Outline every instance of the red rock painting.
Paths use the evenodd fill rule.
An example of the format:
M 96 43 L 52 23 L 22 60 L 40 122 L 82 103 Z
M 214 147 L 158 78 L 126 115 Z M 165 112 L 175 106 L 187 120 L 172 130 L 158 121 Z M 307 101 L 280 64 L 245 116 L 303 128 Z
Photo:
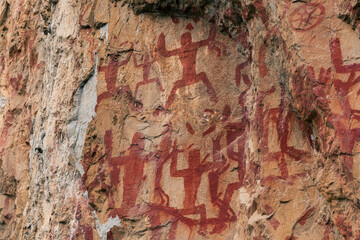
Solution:
M 264 139 L 261 139 L 261 151 L 264 157 L 264 161 L 274 161 L 277 163 L 280 174 L 279 176 L 271 175 L 262 179 L 263 184 L 270 184 L 277 179 L 288 180 L 290 184 L 298 177 L 303 177 L 305 173 L 301 173 L 294 175 L 290 175 L 288 169 L 287 162 L 289 157 L 294 161 L 305 161 L 311 155 L 306 151 L 302 150 L 289 146 L 288 142 L 290 137 L 290 132 L 296 120 L 294 117 L 294 113 L 285 108 L 285 97 L 281 98 L 280 106 L 276 108 L 269 109 L 263 116 L 265 117 L 263 122 L 259 124 L 265 124 L 258 130 L 263 131 L 262 135 Z M 269 135 L 268 128 L 269 130 L 270 123 L 274 124 L 276 129 L 277 135 L 278 136 L 277 140 L 279 144 L 279 152 L 270 152 L 268 139 Z M 262 94 L 271 94 L 274 89 L 270 89 Z M 261 104 L 258 114 L 262 116 Z M 285 93 L 283 89 L 281 89 L 283 97 Z
M 156 60 L 156 58 L 152 55 L 151 54 L 152 60 L 150 60 L 150 56 L 147 54 L 142 56 L 141 57 L 141 61 L 143 61 L 142 63 L 138 64 L 137 56 L 133 56 L 135 68 L 142 68 L 143 70 L 143 81 L 137 83 L 136 86 L 134 94 L 135 96 L 134 95 L 135 99 L 137 97 L 138 89 L 143 85 L 149 84 L 153 82 L 156 82 L 158 86 L 161 91 L 164 91 L 164 89 L 159 79 L 160 78 L 153 78 L 149 79 L 150 75 L 150 72 L 151 64 L 155 62 Z
M 175 30 L 162 28 L 155 34 L 148 34 L 145 42 L 135 37 L 131 39 L 120 34 L 110 37 L 111 47 L 121 42 L 127 50 L 113 49 L 101 57 L 98 77 L 100 93 L 98 98 L 97 113 L 110 113 L 105 117 L 95 117 L 90 127 L 85 154 L 82 162 L 85 172 L 83 179 L 89 198 L 89 203 L 103 223 L 109 218 L 119 217 L 124 223 L 108 232 L 108 238 L 137 236 L 152 239 L 187 239 L 220 238 L 226 236 L 239 237 L 235 233 L 227 234 L 238 226 L 247 233 L 238 232 L 254 239 L 278 238 L 283 239 L 298 239 L 297 231 L 315 222 L 317 237 L 326 239 L 333 235 L 335 225 L 351 225 L 338 218 L 337 223 L 334 218 L 320 216 L 321 211 L 328 213 L 328 208 L 320 209 L 320 194 L 312 192 L 315 168 L 314 158 L 319 158 L 317 166 L 321 166 L 324 151 L 330 151 L 328 129 L 318 129 L 318 125 L 334 127 L 336 134 L 334 141 L 339 138 L 344 166 L 351 171 L 354 167 L 352 152 L 357 142 L 359 133 L 357 128 L 348 128 L 343 119 L 352 119 L 357 121 L 360 115 L 347 97 L 357 84 L 358 64 L 347 64 L 343 57 L 339 39 L 333 39 L 326 45 L 332 66 L 298 63 L 295 58 L 307 54 L 294 52 L 295 45 L 290 45 L 284 34 L 284 26 L 273 24 L 265 2 L 257 0 L 253 3 L 253 12 L 244 13 L 244 22 L 259 21 L 262 36 L 254 43 L 247 41 L 251 36 L 244 27 L 223 31 L 231 36 L 231 30 L 240 34 L 239 39 L 226 40 L 214 27 L 203 26 L 201 20 L 196 21 L 190 17 L 177 16 L 167 20 Z M 321 26 L 328 11 L 319 3 L 293 3 L 287 1 L 279 7 L 289 25 L 287 33 L 299 38 L 306 32 Z M 333 99 L 328 97 L 330 92 L 336 90 L 340 101 L 341 113 L 331 114 Z M 224 19 L 233 20 L 238 6 L 225 7 Z M 200 105 L 193 93 L 202 88 L 208 93 L 200 97 L 207 100 Z M 285 221 L 283 211 L 296 207 L 296 211 Z M 142 34 L 143 16 L 138 15 L 138 34 Z M 156 89 L 156 100 L 146 102 L 153 92 L 152 88 Z M 339 80 L 342 75 L 347 77 L 348 81 Z M 126 96 L 129 101 L 122 101 L 121 96 Z M 293 12 L 286 13 L 295 4 Z M 142 74 L 130 73 L 135 69 Z M 213 59 L 219 62 L 220 67 L 216 66 Z M 116 108 L 112 113 L 108 106 Z M 142 229 L 134 231 L 140 224 Z M 195 36 L 201 30 L 203 34 Z
M 108 98 L 116 94 L 119 89 L 121 90 L 121 86 L 116 86 L 116 82 L 119 68 L 125 65 L 129 62 L 132 55 L 132 43 L 124 42 L 119 45 L 123 46 L 130 43 L 131 47 L 124 60 L 120 61 L 118 59 L 119 55 L 118 57 L 116 54 L 111 55 L 110 58 L 108 66 L 100 66 L 98 70 L 100 72 L 105 72 L 106 88 L 107 91 L 103 93 L 98 96 L 98 105 L 103 99 Z
M 333 1 L 287 0 L 216 1 L 200 0 L 57 1 L 13 0 L 0 2 L 0 67 L 2 71 L 0 78 L 0 239 L 145 239 L 156 240 L 293 239 L 360 239 L 360 108 L 358 103 L 360 92 L 359 22 L 360 8 L 358 1 L 340 0 Z
M 304 32 L 304 31 L 308 31 L 314 28 L 321 23 L 325 15 L 325 7 L 323 6 L 319 3 L 306 3 L 301 6 L 295 9 L 290 16 L 289 20 L 291 28 L 295 31 Z
M 151 204 L 150 209 L 157 212 L 160 211 L 172 221 L 179 221 L 186 225 L 190 228 L 205 233 L 220 233 L 226 229 L 226 224 L 230 222 L 234 222 L 237 218 L 235 213 L 230 204 L 235 191 L 243 185 L 243 180 L 245 173 L 244 150 L 244 134 L 245 127 L 238 123 L 232 123 L 225 119 L 226 129 L 225 135 L 222 133 L 214 139 L 212 139 L 213 147 L 212 156 L 208 155 L 202 156 L 200 149 L 195 149 L 192 143 L 179 149 L 175 141 L 171 153 L 169 150 L 163 151 L 158 151 L 159 156 L 157 157 L 161 162 L 170 161 L 170 176 L 173 178 L 184 178 L 184 197 L 183 208 L 179 209 L 169 206 L 169 197 L 164 191 L 160 179 L 162 176 L 163 165 L 157 168 L 156 181 L 156 188 L 159 194 L 162 199 L 161 204 Z M 235 161 L 237 167 L 235 169 L 238 173 L 238 181 L 227 185 L 225 192 L 221 193 L 218 188 L 220 179 L 229 169 L 229 161 Z M 211 201 L 210 206 L 201 205 L 197 205 L 197 194 L 204 174 L 208 174 L 209 188 L 209 193 Z M 186 156 L 188 168 L 179 170 L 178 163 L 180 154 Z M 228 159 L 221 153 L 221 145 L 220 140 L 224 137 L 228 145 L 226 152 Z M 217 217 L 207 217 L 207 211 L 208 207 L 216 209 L 217 213 Z M 168 147 L 159 146 L 163 149 L 170 148 L 169 143 L 161 142 Z M 188 122 L 187 127 L 190 133 L 194 131 Z M 153 217 L 154 224 L 160 220 L 155 217 Z M 195 214 L 199 215 L 199 219 L 190 216 Z M 168 132 L 164 139 L 168 139 L 170 135 Z M 238 150 L 234 150 L 235 145 Z M 161 153 L 165 153 L 163 157 Z
M 205 72 L 196 73 L 196 57 L 198 49 L 205 46 L 210 46 L 211 42 L 215 39 L 216 34 L 216 30 L 213 28 L 211 28 L 207 39 L 196 42 L 192 42 L 192 37 L 190 32 L 184 33 L 181 37 L 181 47 L 177 49 L 171 50 L 167 50 L 164 33 L 160 34 L 158 42 L 158 50 L 161 55 L 165 57 L 178 56 L 181 62 L 183 69 L 183 75 L 181 80 L 177 80 L 172 88 L 168 98 L 165 104 L 166 110 L 174 101 L 176 92 L 181 88 L 194 84 L 198 82 L 203 82 L 205 86 L 210 97 L 210 100 L 216 103 L 218 100 L 215 89 L 214 89 Z
M 145 146 L 144 137 L 143 133 L 136 133 L 133 137 L 131 145 L 129 148 L 129 155 L 122 156 L 116 157 L 112 156 L 113 145 L 112 142 L 112 134 L 110 130 L 105 133 L 106 156 L 107 155 L 108 166 L 110 171 L 110 182 L 112 187 L 119 186 L 121 180 L 119 179 L 121 166 L 123 169 L 124 175 L 122 179 L 123 189 L 122 196 L 122 200 L 120 208 L 115 208 L 113 215 L 126 216 L 127 211 L 135 206 L 136 201 L 138 194 L 138 189 L 145 177 L 143 171 L 145 162 L 147 162 L 149 156 L 143 154 Z M 114 208 L 116 203 L 110 202 L 109 205 L 110 208 Z
M 337 136 L 341 139 L 341 152 L 345 155 L 344 160 L 344 164 L 349 170 L 353 170 L 353 162 L 352 153 L 355 143 L 359 141 L 360 132 L 360 128 L 349 128 L 349 126 L 344 124 L 340 119 L 346 120 L 347 122 L 356 121 L 360 121 L 359 110 L 353 108 L 348 96 L 350 92 L 356 85 L 360 83 L 360 76 L 356 76 L 356 73 L 360 71 L 360 64 L 355 63 L 350 65 L 344 65 L 341 48 L 340 40 L 337 38 L 330 40 L 330 46 L 332 61 L 336 73 L 343 74 L 348 74 L 348 78 L 345 82 L 341 80 L 336 78 L 334 81 L 334 86 L 337 92 L 341 107 L 343 111 L 342 114 L 333 114 L 332 120 L 336 128 L 336 132 Z M 357 94 L 359 95 L 359 91 Z

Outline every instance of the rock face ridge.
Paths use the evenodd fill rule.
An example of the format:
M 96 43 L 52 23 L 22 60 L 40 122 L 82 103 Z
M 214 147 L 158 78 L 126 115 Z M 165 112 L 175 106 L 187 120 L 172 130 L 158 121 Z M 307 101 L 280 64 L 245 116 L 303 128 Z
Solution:
M 314 1 L 234 0 L 215 1 L 203 0 L 129 0 L 125 1 L 103 0 L 88 1 L 52 0 L 1 0 L 0 5 L 0 67 L 2 71 L 0 78 L 0 239 L 293 239 L 360 239 L 360 143 L 360 110 L 359 11 L 360 2 L 354 0 Z

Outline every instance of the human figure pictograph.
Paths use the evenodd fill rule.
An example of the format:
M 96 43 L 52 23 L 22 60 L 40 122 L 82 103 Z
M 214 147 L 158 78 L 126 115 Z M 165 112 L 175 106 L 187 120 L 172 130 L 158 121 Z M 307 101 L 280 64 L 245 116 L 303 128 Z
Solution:
M 112 92 L 116 90 L 116 82 L 118 70 L 120 67 L 126 65 L 129 61 L 132 55 L 132 51 L 133 45 L 131 42 L 131 48 L 127 55 L 125 59 L 121 61 L 118 61 L 118 57 L 115 53 L 110 56 L 110 60 L 108 66 L 100 66 L 99 68 L 99 72 L 104 72 L 105 74 L 105 79 L 107 87 L 107 91 L 108 91 Z M 127 40 L 126 42 L 121 43 L 120 46 L 122 46 L 128 44 Z
M 225 229 L 227 223 L 236 220 L 236 215 L 231 207 L 228 203 L 227 199 L 220 198 L 224 194 L 221 192 L 219 192 L 219 186 L 221 183 L 220 177 L 229 169 L 230 165 L 227 160 L 221 152 L 221 140 L 224 134 L 221 134 L 214 139 L 212 139 L 213 145 L 213 164 L 218 166 L 214 166 L 210 172 L 209 170 L 208 176 L 209 186 L 209 190 L 211 201 L 213 205 L 219 207 L 219 212 L 217 217 L 217 221 L 214 221 L 214 225 L 211 233 L 218 233 Z M 231 198 L 232 196 L 228 197 Z
M 225 136 L 226 142 L 226 152 L 229 163 L 225 166 L 226 160 L 220 160 L 221 149 L 220 142 L 223 134 L 219 135 L 216 139 L 213 140 L 214 157 L 214 162 L 222 163 L 223 168 L 219 168 L 214 171 L 209 173 L 210 193 L 212 202 L 219 207 L 218 219 L 222 220 L 216 223 L 212 231 L 214 233 L 219 233 L 226 227 L 225 223 L 237 220 L 236 219 L 236 215 L 233 209 L 231 208 L 230 203 L 234 193 L 238 189 L 243 186 L 244 178 L 246 170 L 245 163 L 245 140 L 247 135 L 245 130 L 246 126 L 246 116 L 239 122 L 230 122 L 229 118 L 231 110 L 229 105 L 225 105 L 223 113 L 223 121 L 226 132 Z M 231 161 L 237 162 L 236 170 L 238 174 L 238 181 L 228 184 L 222 199 L 219 197 L 220 193 L 218 192 L 219 174 L 223 174 L 230 166 Z
M 221 133 L 214 138 L 212 138 L 213 146 L 212 154 L 207 154 L 202 157 L 201 150 L 194 147 L 194 143 L 188 143 L 184 148 L 180 148 L 176 140 L 171 141 L 171 126 L 163 132 L 162 140 L 155 154 L 150 160 L 156 162 L 157 166 L 155 183 L 154 202 L 149 205 L 152 211 L 163 212 L 170 216 L 186 225 L 191 229 L 197 226 L 199 234 L 204 234 L 212 227 L 211 234 L 222 232 L 226 227 L 228 223 L 236 221 L 237 218 L 234 210 L 230 205 L 231 200 L 236 189 L 232 184 L 228 184 L 225 196 L 221 189 L 221 176 L 229 169 L 230 165 L 227 159 L 222 153 L 221 141 L 225 135 Z M 182 178 L 185 193 L 183 203 L 181 208 L 172 207 L 169 201 L 169 197 L 162 187 L 163 173 L 164 164 L 170 159 L 170 176 L 173 178 Z M 212 205 L 198 204 L 198 192 L 201 184 L 206 174 L 208 174 L 209 190 Z M 188 167 L 185 169 L 178 169 L 179 159 L 179 154 L 184 154 L 186 158 Z M 156 226 L 161 223 L 161 218 L 157 215 L 152 216 L 152 224 Z M 192 136 L 196 132 L 188 121 L 185 126 L 187 130 Z M 218 214 L 209 218 L 207 212 L 207 207 L 212 208 Z M 203 132 L 202 136 L 208 136 L 210 133 L 204 135 L 211 127 Z M 199 214 L 199 218 L 193 218 L 194 214 Z M 173 225 L 171 229 L 175 231 L 177 225 Z M 212 155 L 213 160 L 207 160 Z M 236 155 L 235 150 L 232 153 Z
M 129 62 L 132 55 L 133 49 L 133 43 L 128 43 L 130 42 L 126 41 L 122 43 L 121 42 L 120 46 L 125 46 L 123 45 L 129 44 L 131 45 L 130 49 L 126 56 L 125 60 L 119 61 L 118 59 L 119 55 L 115 54 L 110 55 L 110 59 L 108 65 L 109 66 L 100 66 L 98 70 L 100 72 L 104 72 L 105 74 L 106 88 L 107 91 L 104 92 L 98 96 L 98 104 L 104 99 L 108 98 L 116 94 L 120 87 L 124 88 L 121 90 L 125 91 L 132 92 L 131 91 L 128 85 L 119 87 L 116 87 L 116 82 L 119 68 L 125 65 Z
M 359 141 L 360 128 L 352 128 L 344 123 L 348 122 L 351 123 L 353 118 L 358 121 L 360 120 L 360 111 L 353 108 L 348 96 L 353 88 L 360 83 L 360 76 L 356 77 L 356 73 L 360 71 L 360 64 L 358 63 L 344 65 L 344 61 L 341 49 L 341 43 L 339 38 L 335 38 L 330 40 L 330 47 L 332 62 L 334 66 L 336 73 L 343 74 L 349 74 L 347 81 L 343 82 L 342 80 L 335 78 L 334 81 L 334 87 L 338 92 L 338 96 L 340 104 L 342 109 L 341 118 L 338 117 L 334 118 L 335 126 L 341 139 L 341 147 L 343 152 L 348 154 L 344 156 L 344 164 L 348 169 L 352 170 L 353 166 L 353 158 L 352 154 L 355 143 Z M 337 119 L 345 119 L 348 121 L 340 121 Z M 360 91 L 358 91 L 356 95 L 360 95 Z
M 145 178 L 143 171 L 145 162 L 147 162 L 150 156 L 144 154 L 145 142 L 143 133 L 138 132 L 134 134 L 131 145 L 128 149 L 130 154 L 123 156 L 113 157 L 112 155 L 113 145 L 112 147 L 113 141 L 112 131 L 108 130 L 105 135 L 105 139 L 106 153 L 110 170 L 110 180 L 112 186 L 119 186 L 120 182 L 120 166 L 123 166 L 123 177 L 122 181 L 123 189 L 122 197 L 123 197 L 122 203 L 120 209 L 116 209 L 116 213 L 120 215 L 126 214 L 128 210 L 135 206 L 136 201 L 138 193 L 138 189 Z
M 170 149 L 172 149 L 172 142 L 171 138 L 172 130 L 171 125 L 165 127 L 165 129 L 162 133 L 162 138 L 157 150 L 152 158 L 153 159 L 155 160 L 157 167 L 156 166 L 155 179 L 155 192 L 154 197 L 156 201 L 160 200 L 160 205 L 164 205 L 169 206 L 169 196 L 166 194 L 161 186 L 161 182 L 163 175 L 163 167 L 165 163 L 169 160 L 174 152 Z M 174 147 L 175 149 L 175 153 L 176 151 L 176 147 Z M 176 146 L 176 143 L 173 145 Z
M 203 173 L 208 172 L 211 168 L 213 164 L 211 163 L 204 163 L 208 156 L 208 154 L 201 162 L 201 156 L 200 149 L 191 149 L 188 154 L 188 169 L 177 170 L 178 154 L 173 154 L 171 159 L 170 170 L 171 177 L 183 177 L 184 181 L 185 196 L 183 204 L 183 209 L 179 210 L 180 214 L 185 215 L 200 214 L 200 224 L 203 228 L 204 223 L 206 219 L 206 209 L 204 203 L 196 207 L 197 194 L 201 181 L 201 177 Z M 177 153 L 184 151 L 179 149 Z
M 164 89 L 159 79 L 160 78 L 153 78 L 149 79 L 150 75 L 150 70 L 152 63 L 153 63 L 157 60 L 156 59 L 153 55 L 152 58 L 154 59 L 150 60 L 150 56 L 147 54 L 146 54 L 142 56 L 141 59 L 143 62 L 142 64 L 138 64 L 136 56 L 133 57 L 135 67 L 138 68 L 142 67 L 143 71 L 143 81 L 137 83 L 135 90 L 134 96 L 136 99 L 137 95 L 138 89 L 143 85 L 149 84 L 153 82 L 156 82 L 158 85 L 160 90 L 163 91 L 164 91 Z
M 271 161 L 276 162 L 280 173 L 280 175 L 270 175 L 266 177 L 261 179 L 262 183 L 266 184 L 270 184 L 277 179 L 289 181 L 287 182 L 292 185 L 294 181 L 299 177 L 303 177 L 303 173 L 292 174 L 288 167 L 288 161 L 306 162 L 310 155 L 308 151 L 301 149 L 296 148 L 290 145 L 288 141 L 292 135 L 291 130 L 296 122 L 300 125 L 298 117 L 297 119 L 293 112 L 286 108 L 286 95 L 285 87 L 281 86 L 281 97 L 280 103 L 277 107 L 269 109 L 265 113 L 264 119 L 268 118 L 268 121 L 263 121 L 261 129 L 266 137 L 264 140 L 264 144 L 267 146 L 263 148 L 263 153 L 266 157 L 262 160 L 265 162 L 269 162 Z M 269 152 L 269 143 L 268 139 L 269 133 L 268 131 L 270 123 L 275 124 L 275 129 L 277 133 L 277 140 L 279 145 L 280 151 Z M 271 89 L 263 94 L 271 94 Z M 307 131 L 303 131 L 304 137 L 306 137 Z
M 215 40 L 216 33 L 216 29 L 212 27 L 209 34 L 208 38 L 197 42 L 193 42 L 191 33 L 189 32 L 184 33 L 181 37 L 181 47 L 177 49 L 168 51 L 166 48 L 165 40 L 165 36 L 162 32 L 158 41 L 158 49 L 161 54 L 165 57 L 177 56 L 179 57 L 183 67 L 183 75 L 182 79 L 175 82 L 165 105 L 166 110 L 173 102 L 177 91 L 180 88 L 194 84 L 201 81 L 203 82 L 207 89 L 207 91 L 210 96 L 210 100 L 216 103 L 218 100 L 216 93 L 205 72 L 202 72 L 198 74 L 196 72 L 196 62 L 197 50 L 201 47 L 210 46 L 211 41 Z

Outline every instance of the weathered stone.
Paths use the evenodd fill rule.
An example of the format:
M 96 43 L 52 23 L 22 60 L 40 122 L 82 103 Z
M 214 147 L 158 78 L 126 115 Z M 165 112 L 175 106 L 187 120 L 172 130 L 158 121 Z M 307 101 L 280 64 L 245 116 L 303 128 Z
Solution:
M 16 180 L 14 176 L 10 176 L 2 171 L 0 171 L 0 194 L 6 195 L 12 197 L 16 195 Z
M 359 0 L 311 1 L 239 0 L 123 0 L 72 1 L 68 0 L 5 0 L 0 2 L 0 190 L 0 239 L 292 239 L 360 239 L 360 106 L 357 99 L 360 93 L 359 28 Z

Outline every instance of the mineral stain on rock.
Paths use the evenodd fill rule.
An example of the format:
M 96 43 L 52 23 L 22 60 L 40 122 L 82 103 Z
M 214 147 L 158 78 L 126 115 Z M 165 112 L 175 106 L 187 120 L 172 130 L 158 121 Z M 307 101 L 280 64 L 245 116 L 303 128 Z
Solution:
M 358 100 L 360 85 L 359 2 L 355 0 L 314 1 L 238 0 L 209 1 L 205 0 L 99 0 L 95 1 L 45 0 L 2 0 L 0 4 L 0 179 L 0 239 L 258 239 L 360 239 L 360 107 Z

